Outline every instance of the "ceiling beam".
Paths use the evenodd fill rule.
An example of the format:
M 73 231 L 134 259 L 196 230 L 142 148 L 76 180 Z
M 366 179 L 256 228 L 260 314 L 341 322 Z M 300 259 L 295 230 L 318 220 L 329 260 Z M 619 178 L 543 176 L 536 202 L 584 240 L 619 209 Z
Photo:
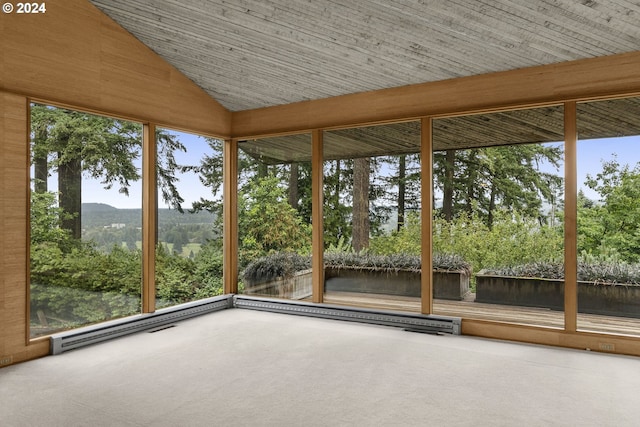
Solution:
M 232 113 L 231 136 L 239 139 L 281 134 L 386 122 L 431 116 L 457 115 L 520 107 L 526 107 L 607 97 L 640 94 L 640 52 L 635 52 L 481 75 L 346 95 Z

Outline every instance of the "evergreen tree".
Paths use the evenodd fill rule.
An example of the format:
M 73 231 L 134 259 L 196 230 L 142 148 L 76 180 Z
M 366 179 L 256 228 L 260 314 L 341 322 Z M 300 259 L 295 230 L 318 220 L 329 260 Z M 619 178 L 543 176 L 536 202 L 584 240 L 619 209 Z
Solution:
M 36 179 L 34 189 L 37 193 L 47 191 L 46 179 L 52 169 L 58 174 L 59 207 L 66 213 L 61 226 L 70 231 L 73 238 L 80 239 L 82 230 L 82 177 L 84 173 L 94 179 L 99 179 L 106 190 L 117 184 L 121 193 L 128 195 L 131 182 L 140 180 L 140 172 L 134 163 L 141 158 L 141 138 L 142 126 L 139 124 L 81 112 L 35 104 L 32 107 L 32 145 L 31 150 Z M 179 203 L 180 198 L 173 184 L 173 170 L 178 167 L 169 154 L 166 168 L 160 164 L 158 168 L 159 183 L 164 198 L 172 203 Z M 182 146 L 174 137 L 158 132 L 158 146 L 160 151 L 171 153 Z

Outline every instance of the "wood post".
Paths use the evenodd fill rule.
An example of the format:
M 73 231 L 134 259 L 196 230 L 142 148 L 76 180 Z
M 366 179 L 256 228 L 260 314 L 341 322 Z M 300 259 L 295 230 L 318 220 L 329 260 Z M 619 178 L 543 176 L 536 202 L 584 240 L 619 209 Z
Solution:
M 565 325 L 565 330 L 574 333 L 577 329 L 577 115 L 575 102 L 567 102 L 564 107 L 565 159 L 564 163 L 565 171 L 565 204 L 564 237 L 565 277 L 564 293 Z
M 142 249 L 143 253 L 142 262 L 142 313 L 151 313 L 155 311 L 155 297 L 156 293 L 155 282 L 155 262 L 157 219 L 157 192 L 156 165 L 157 161 L 156 138 L 156 126 L 152 122 L 143 125 L 142 174 L 143 187 L 142 192 Z
M 422 268 L 421 279 L 421 312 L 424 314 L 432 314 L 433 310 L 433 270 L 432 233 L 433 199 L 432 195 L 433 191 L 433 145 L 432 118 L 428 117 L 421 120 L 421 228 L 422 232 L 421 241 L 421 264 Z
M 238 181 L 238 145 L 236 140 L 225 140 L 223 152 L 223 231 L 223 272 L 224 294 L 238 293 L 238 214 L 237 203 Z
M 323 130 L 314 130 L 312 133 L 312 301 L 315 303 L 322 303 L 324 295 L 324 268 L 323 253 L 324 249 L 323 228 Z

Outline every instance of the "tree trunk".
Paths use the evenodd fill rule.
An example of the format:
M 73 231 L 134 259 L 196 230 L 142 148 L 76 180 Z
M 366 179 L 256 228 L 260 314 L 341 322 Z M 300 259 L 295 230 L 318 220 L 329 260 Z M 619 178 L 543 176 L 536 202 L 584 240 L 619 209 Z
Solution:
M 294 209 L 298 210 L 299 190 L 298 182 L 299 176 L 299 163 L 293 163 L 290 165 L 289 186 L 289 193 L 288 195 L 289 203 Z
M 257 174 L 258 178 L 263 178 L 267 177 L 268 173 L 268 166 L 266 163 L 260 162 L 258 163 L 258 167 Z
M 370 158 L 354 159 L 353 176 L 353 219 L 352 244 L 354 251 L 359 252 L 369 247 L 370 222 L 369 217 L 369 192 L 370 170 Z
M 478 172 L 476 162 L 478 151 L 477 149 L 473 149 L 469 151 L 468 168 L 466 187 L 467 192 L 466 197 L 466 209 L 469 215 L 473 215 L 473 210 L 474 200 L 476 200 L 476 183 Z
M 405 206 L 406 184 L 406 155 L 399 156 L 398 179 L 398 199 L 397 222 L 397 229 L 399 232 L 404 225 L 405 221 Z
M 443 190 L 443 206 L 442 208 L 444 217 L 446 221 L 451 221 L 453 218 L 453 208 L 454 186 L 455 156 L 457 151 L 453 150 L 446 150 L 445 155 L 444 173 Z
M 340 193 L 341 189 L 340 185 L 341 181 L 341 164 L 340 160 L 336 160 L 336 167 L 334 176 L 335 178 L 335 182 L 334 205 L 336 210 L 340 203 Z
M 62 228 L 69 230 L 73 238 L 77 239 L 81 239 L 81 206 L 82 162 L 79 156 L 58 166 L 58 188 L 60 193 L 59 198 L 59 203 L 65 215 L 62 221 Z
M 496 195 L 496 191 L 495 184 L 492 184 L 490 196 L 490 198 L 488 210 L 487 225 L 490 231 L 492 228 L 493 222 L 494 216 L 493 218 L 493 213 L 495 209 L 496 201 L 495 203 Z
M 37 193 L 43 193 L 47 192 L 48 188 L 47 180 L 48 178 L 48 165 L 47 156 L 41 156 L 35 157 L 34 155 L 34 191 Z
M 46 126 L 41 126 L 36 130 L 34 149 L 33 148 L 34 156 L 33 160 L 34 162 L 34 191 L 37 193 L 45 193 L 48 189 L 48 182 L 47 184 L 48 176 L 48 153 L 41 148 L 37 150 L 36 146 L 40 145 L 43 146 L 46 144 L 47 136 L 47 131 Z

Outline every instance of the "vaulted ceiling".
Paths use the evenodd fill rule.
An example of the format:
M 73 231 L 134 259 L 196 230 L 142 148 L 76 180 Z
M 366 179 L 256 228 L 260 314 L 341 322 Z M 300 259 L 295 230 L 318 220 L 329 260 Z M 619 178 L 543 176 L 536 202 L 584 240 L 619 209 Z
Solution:
M 640 1 L 632 0 L 343 0 L 89 0 L 231 111 L 237 111 L 393 87 L 640 50 Z

